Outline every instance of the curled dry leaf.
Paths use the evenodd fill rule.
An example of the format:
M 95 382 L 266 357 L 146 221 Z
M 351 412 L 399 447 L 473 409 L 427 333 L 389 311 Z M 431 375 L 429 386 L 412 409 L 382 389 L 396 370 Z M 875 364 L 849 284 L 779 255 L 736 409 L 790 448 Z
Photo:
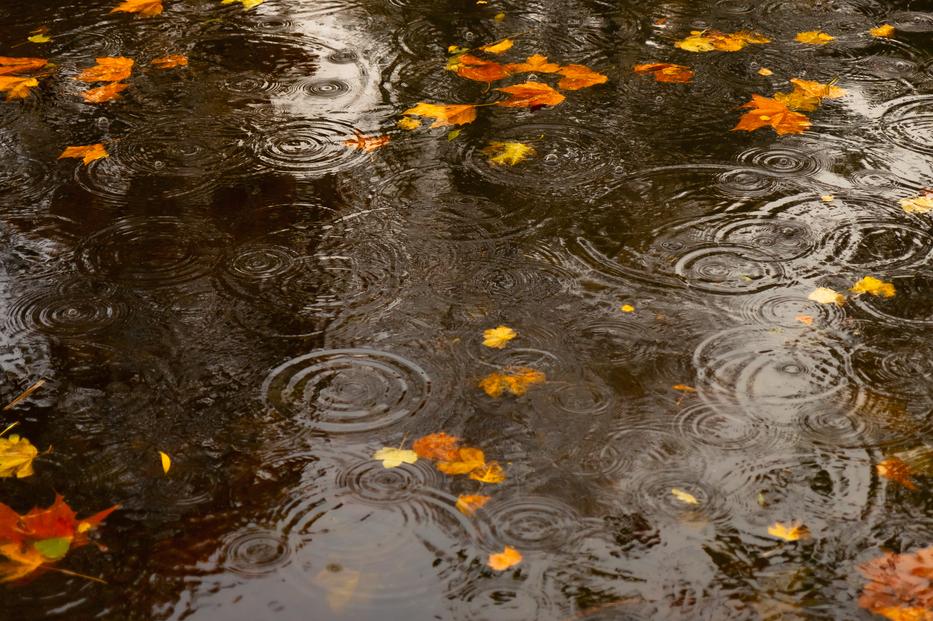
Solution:
M 519 551 L 510 546 L 506 545 L 502 552 L 490 554 L 488 558 L 487 565 L 491 568 L 497 571 L 503 571 L 520 563 L 523 557 Z
M 377 460 L 382 462 L 384 468 L 392 468 L 400 466 L 403 463 L 413 464 L 417 462 L 418 456 L 416 452 L 412 450 L 407 450 L 391 447 L 384 447 L 373 454 L 373 459 Z
M 834 39 L 834 37 L 822 31 L 806 31 L 797 33 L 796 38 L 795 36 L 796 41 L 806 44 L 817 45 L 825 45 Z
M 477 468 L 470 472 L 469 478 L 484 483 L 495 484 L 500 483 L 506 479 L 505 471 L 498 462 L 494 461 Z
M 889 298 L 895 296 L 895 288 L 893 283 L 886 282 L 872 276 L 865 276 L 854 284 L 849 290 L 856 294 L 866 293 L 878 297 Z
M 86 103 L 103 103 L 115 100 L 119 98 L 121 92 L 128 88 L 128 84 L 121 82 L 113 82 L 100 87 L 87 90 L 81 93 L 81 94 Z
M 796 110 L 809 111 L 816 110 L 822 103 L 822 99 L 835 99 L 846 95 L 845 89 L 833 85 L 793 78 L 789 81 L 795 86 L 791 93 L 776 93 L 774 99 L 784 104 L 789 108 Z
M 902 199 L 898 202 L 905 212 L 913 214 L 924 214 L 933 211 L 933 192 L 928 192 L 921 196 Z
M 31 92 L 30 89 L 38 86 L 38 79 L 31 77 L 7 76 L 0 76 L 0 92 L 5 92 L 7 100 L 23 99 L 29 96 Z
M 488 44 L 480 47 L 478 49 L 485 52 L 493 54 L 500 54 L 512 48 L 515 43 L 510 39 L 507 38 L 492 44 Z
M 809 120 L 805 115 L 792 111 L 783 103 L 774 99 L 753 94 L 752 100 L 741 107 L 752 109 L 743 115 L 733 130 L 754 131 L 762 127 L 771 126 L 778 135 L 803 133 L 811 124 Z
M 502 373 L 493 372 L 482 379 L 479 384 L 486 394 L 494 398 L 500 397 L 505 391 L 517 396 L 524 395 L 530 386 L 545 381 L 545 373 L 526 367 L 505 368 Z
M 780 522 L 776 522 L 768 528 L 768 533 L 773 536 L 791 542 L 809 538 L 809 532 L 807 527 L 796 521 L 789 524 L 785 524 Z
M 354 149 L 358 149 L 367 152 L 372 152 L 384 146 L 390 142 L 390 136 L 386 135 L 374 136 L 366 136 L 357 132 L 356 138 L 345 140 L 344 145 Z
M 807 299 L 822 304 L 834 304 L 841 306 L 845 304 L 846 299 L 844 295 L 830 288 L 824 287 L 819 287 L 809 294 Z
M 437 469 L 446 474 L 452 475 L 467 474 L 478 468 L 485 466 L 485 459 L 483 451 L 477 448 L 467 448 L 458 448 L 456 457 L 452 460 L 437 463 Z
M 555 63 L 548 62 L 547 57 L 540 54 L 535 54 L 528 57 L 524 63 L 509 64 L 505 65 L 506 69 L 512 74 L 521 73 L 555 73 L 559 71 L 561 67 Z
M 884 24 L 870 29 L 869 32 L 873 37 L 884 38 L 889 38 L 893 36 L 895 32 L 895 28 L 889 24 Z
M 81 158 L 85 165 L 90 164 L 94 160 L 105 158 L 110 156 L 101 142 L 96 144 L 81 146 L 68 146 L 57 159 L 70 158 Z
M 501 349 L 505 347 L 507 343 L 516 337 L 517 333 L 512 329 L 504 325 L 500 325 L 495 328 L 484 330 L 483 335 L 484 336 L 483 345 L 490 348 Z
M 490 496 L 482 495 L 460 495 L 457 500 L 456 507 L 463 515 L 472 516 L 478 510 L 488 503 L 491 498 Z
M 151 60 L 152 65 L 160 69 L 168 69 L 188 66 L 188 57 L 180 54 L 173 54 Z
M 5 438 L 0 438 L 0 478 L 14 477 L 21 478 L 30 476 L 34 473 L 32 465 L 33 460 L 38 456 L 38 450 L 28 440 L 17 435 L 11 435 Z
M 455 436 L 449 435 L 443 432 L 439 432 L 421 437 L 413 442 L 412 448 L 419 457 L 431 460 L 448 461 L 457 461 L 460 439 Z
M 864 586 L 858 602 L 861 607 L 894 621 L 933 621 L 933 583 L 930 578 L 933 574 L 933 547 L 927 547 L 912 553 L 897 554 L 886 552 L 880 557 L 871 560 L 860 566 L 859 570 L 868 581 Z
M 470 54 L 462 54 L 449 59 L 447 67 L 448 69 L 456 72 L 458 76 L 468 79 L 487 83 L 499 80 L 509 76 L 510 74 L 506 67 L 498 63 L 479 58 Z
M 633 66 L 634 72 L 640 74 L 653 74 L 656 82 L 675 83 L 686 83 L 691 81 L 694 76 L 694 72 L 688 67 L 681 65 L 666 63 L 646 63 Z
M 533 147 L 524 143 L 511 141 L 492 141 L 482 151 L 487 155 L 490 162 L 497 165 L 515 165 L 536 153 Z
M 879 462 L 876 466 L 876 470 L 879 476 L 896 482 L 913 491 L 918 489 L 916 484 L 912 479 L 913 471 L 909 464 L 897 457 L 891 457 Z
M 726 51 L 730 52 L 739 51 L 749 44 L 767 44 L 771 40 L 757 33 L 742 31 L 727 34 L 714 30 L 707 31 L 691 31 L 691 35 L 682 40 L 675 42 L 675 47 L 691 52 Z
M 469 104 L 456 104 L 450 105 L 422 103 L 410 108 L 402 113 L 406 116 L 418 116 L 434 118 L 435 122 L 431 126 L 431 128 L 452 125 L 461 125 L 473 122 L 476 118 L 476 106 Z
M 124 80 L 130 77 L 134 63 L 132 59 L 125 57 L 98 57 L 95 66 L 85 69 L 75 79 L 86 82 L 116 82 Z
M 557 72 L 564 77 L 558 82 L 558 88 L 566 90 L 578 90 L 607 82 L 608 78 L 606 75 L 596 72 L 583 65 L 573 64 L 559 68 L 561 69 Z
M 163 10 L 162 0 L 125 0 L 110 12 L 122 12 L 135 13 L 147 17 L 154 16 L 160 14 Z
M 0 57 L 0 76 L 6 75 L 21 74 L 36 71 L 45 67 L 48 63 L 47 59 L 22 57 Z
M 526 82 L 521 84 L 495 89 L 510 95 L 510 100 L 496 102 L 497 106 L 514 107 L 526 107 L 535 108 L 545 106 L 555 106 L 564 101 L 565 97 L 547 84 L 536 82 Z

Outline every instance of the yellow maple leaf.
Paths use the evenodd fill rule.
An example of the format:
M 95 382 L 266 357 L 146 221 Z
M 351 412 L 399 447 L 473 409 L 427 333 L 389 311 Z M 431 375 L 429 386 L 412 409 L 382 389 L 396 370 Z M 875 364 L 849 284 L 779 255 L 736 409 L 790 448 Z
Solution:
M 796 38 L 795 36 L 796 41 L 807 44 L 816 45 L 825 45 L 834 39 L 834 37 L 824 32 L 816 30 L 818 31 L 806 31 L 797 33 Z
M 452 125 L 461 125 L 473 122 L 476 118 L 476 106 L 471 104 L 456 104 L 450 105 L 421 103 L 401 113 L 406 116 L 418 116 L 434 118 L 435 122 L 430 127 L 436 127 Z
M 492 44 L 488 44 L 480 47 L 477 49 L 493 54 L 500 54 L 512 48 L 515 43 L 510 39 L 507 38 Z
M 924 214 L 933 210 L 933 191 L 917 197 L 901 199 L 899 203 L 905 212 L 913 214 Z
M 418 456 L 416 452 L 411 450 L 407 450 L 391 447 L 384 447 L 374 453 L 372 457 L 376 460 L 382 461 L 384 468 L 392 468 L 400 466 L 403 463 L 413 464 L 417 462 Z
M 483 334 L 484 338 L 483 345 L 487 347 L 499 349 L 504 348 L 506 344 L 517 336 L 517 333 L 512 329 L 504 325 L 500 325 L 495 328 L 484 330 Z
M 470 516 L 474 515 L 476 511 L 484 506 L 491 498 L 490 496 L 482 495 L 460 495 L 456 502 L 456 508 L 465 515 Z
M 157 58 L 152 60 L 150 64 L 164 70 L 172 68 L 188 66 L 188 57 L 180 54 L 175 54 Z
M 166 475 L 171 467 L 172 461 L 169 455 L 162 451 L 158 451 L 160 457 L 162 468 Z
M 867 293 L 878 297 L 889 298 L 895 296 L 895 288 L 892 283 L 886 282 L 872 276 L 865 276 L 854 284 L 850 289 L 853 293 L 858 294 Z
M 438 462 L 436 467 L 440 471 L 446 474 L 452 475 L 467 474 L 478 468 L 485 466 L 485 457 L 483 451 L 477 448 L 464 447 L 457 450 L 457 454 L 454 460 Z
M 86 82 L 116 82 L 124 80 L 130 77 L 134 63 L 132 59 L 125 57 L 100 57 L 96 59 L 97 65 L 83 70 L 75 79 Z
M 38 455 L 37 449 L 28 440 L 17 435 L 11 435 L 6 438 L 0 438 L 0 477 L 4 478 L 9 477 L 24 478 L 33 474 L 32 462 Z
M 70 158 L 82 158 L 85 165 L 86 165 L 98 159 L 109 157 L 109 154 L 101 143 L 82 146 L 68 146 L 57 159 Z
M 243 6 L 245 11 L 253 8 L 263 3 L 266 0 L 222 0 L 222 5 L 231 4 L 236 2 L 240 2 Z
M 502 571 L 520 563 L 523 557 L 519 551 L 510 546 L 506 545 L 502 552 L 490 554 L 488 558 L 487 565 L 491 568 L 497 571 Z
M 483 465 L 475 469 L 469 473 L 469 478 L 478 481 L 491 484 L 500 483 L 506 479 L 505 471 L 498 462 L 494 461 Z
M 895 28 L 889 24 L 884 24 L 870 29 L 869 32 L 872 36 L 880 38 L 889 38 L 893 36 L 895 32 Z
M 731 130 L 753 131 L 762 127 L 771 126 L 778 135 L 803 133 L 811 124 L 808 118 L 804 115 L 791 110 L 783 103 L 774 99 L 752 94 L 752 99 L 741 107 L 752 109 L 743 115 L 738 124 Z
M 607 82 L 608 78 L 606 75 L 596 72 L 583 65 L 573 64 L 561 67 L 558 73 L 564 77 L 558 82 L 558 88 L 566 90 L 576 90 Z
M 776 522 L 768 528 L 768 533 L 773 536 L 790 542 L 808 538 L 809 532 L 807 527 L 796 521 L 789 524 L 785 524 L 780 522 Z
M 561 67 L 557 64 L 548 62 L 547 57 L 540 54 L 535 54 L 528 57 L 524 63 L 507 64 L 505 67 L 510 73 L 527 73 L 531 72 L 538 73 L 555 73 L 559 71 Z
M 30 77 L 8 76 L 0 76 L 0 92 L 7 92 L 6 100 L 23 99 L 30 95 L 30 89 L 38 86 L 38 79 Z
M 512 107 L 531 107 L 554 106 L 564 101 L 565 97 L 547 84 L 539 82 L 526 82 L 521 84 L 496 89 L 509 95 L 511 99 L 496 102 L 497 106 Z
M 27 40 L 32 43 L 41 44 L 47 43 L 51 41 L 51 37 L 46 34 L 38 34 L 27 37 Z
M 506 368 L 501 372 L 494 372 L 486 376 L 480 381 L 479 386 L 491 397 L 497 398 L 506 391 L 517 396 L 525 395 L 530 385 L 545 382 L 545 373 L 525 367 Z
M 110 12 L 121 12 L 136 13 L 142 16 L 150 17 L 160 14 L 163 10 L 162 0 L 125 0 Z
M 846 299 L 844 295 L 830 288 L 824 287 L 819 287 L 809 294 L 807 299 L 822 304 L 835 304 L 841 306 L 845 304 Z
M 671 494 L 680 501 L 686 504 L 695 505 L 699 504 L 699 500 L 691 494 L 681 489 L 677 488 L 671 488 Z
M 524 143 L 511 141 L 492 141 L 483 150 L 491 163 L 498 165 L 503 165 L 507 164 L 513 166 L 536 153 L 533 147 Z

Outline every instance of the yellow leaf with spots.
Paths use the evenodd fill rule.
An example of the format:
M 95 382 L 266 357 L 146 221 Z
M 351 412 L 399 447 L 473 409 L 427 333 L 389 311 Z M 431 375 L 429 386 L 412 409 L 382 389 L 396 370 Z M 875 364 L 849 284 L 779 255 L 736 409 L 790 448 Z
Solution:
M 407 450 L 391 447 L 384 447 L 372 455 L 373 459 L 383 462 L 383 468 L 392 468 L 400 466 L 403 463 L 413 464 L 417 462 L 418 456 L 416 452 L 411 450 Z
M 795 36 L 796 41 L 806 44 L 817 45 L 825 45 L 834 39 L 834 37 L 822 31 L 806 31 L 797 33 L 796 38 Z
M 70 158 L 81 158 L 85 165 L 90 164 L 94 160 L 110 157 L 103 144 L 97 142 L 97 144 L 82 146 L 68 146 L 57 159 Z
M 406 116 L 418 116 L 434 118 L 435 122 L 431 126 L 431 128 L 452 125 L 461 125 L 473 122 L 476 118 L 476 106 L 469 104 L 458 104 L 450 105 L 422 103 L 410 108 L 402 113 Z
M 502 372 L 493 372 L 482 379 L 478 385 L 491 397 L 496 398 L 507 392 L 517 396 L 524 395 L 530 386 L 545 381 L 545 373 L 526 367 L 505 368 Z
M 809 294 L 807 299 L 822 304 L 835 304 L 839 306 L 844 305 L 846 299 L 845 296 L 830 288 L 823 287 L 819 287 Z
M 510 99 L 496 102 L 497 106 L 514 107 L 527 107 L 536 108 L 546 106 L 556 106 L 565 100 L 564 96 L 547 84 L 539 82 L 526 82 L 524 83 L 495 89 L 509 95 Z
M 506 478 L 504 470 L 498 462 L 494 461 L 477 468 L 470 472 L 469 478 L 484 483 L 495 484 L 504 481 Z
M 780 522 L 776 522 L 768 528 L 768 533 L 773 536 L 791 542 L 809 538 L 809 531 L 805 526 L 798 522 L 793 522 L 789 524 L 785 524 Z
M 483 334 L 484 338 L 483 345 L 487 347 L 499 349 L 504 348 L 506 344 L 517 336 L 517 333 L 512 329 L 504 325 L 485 330 Z
M 490 554 L 488 558 L 487 565 L 491 568 L 497 571 L 503 571 L 520 563 L 523 557 L 519 551 L 511 547 L 506 545 L 501 553 Z
M 487 155 L 490 162 L 497 165 L 503 165 L 507 164 L 513 166 L 536 153 L 533 147 L 524 143 L 511 141 L 493 141 L 482 151 Z
M 512 48 L 515 43 L 510 39 L 506 38 L 498 42 L 479 47 L 478 49 L 492 54 L 500 54 Z
M 924 214 L 933 211 L 933 192 L 923 194 L 923 196 L 901 199 L 899 203 L 905 212 L 913 214 Z
M 474 515 L 476 511 L 483 507 L 491 498 L 490 496 L 482 495 L 460 495 L 457 500 L 456 507 L 461 513 L 470 516 Z
M 883 24 L 869 30 L 869 32 L 872 36 L 880 38 L 889 38 L 893 36 L 895 32 L 895 28 L 889 24 Z
M 28 440 L 17 435 L 11 435 L 6 438 L 0 438 L 0 477 L 4 478 L 9 477 L 24 478 L 33 474 L 32 462 L 38 455 L 37 449 Z
M 853 285 L 850 289 L 853 293 L 858 294 L 865 293 L 879 297 L 888 298 L 895 296 L 895 288 L 892 283 L 886 282 L 872 276 L 865 276 Z
M 681 489 L 677 488 L 671 488 L 671 494 L 680 501 L 686 504 L 693 505 L 700 504 L 697 498 L 691 494 Z

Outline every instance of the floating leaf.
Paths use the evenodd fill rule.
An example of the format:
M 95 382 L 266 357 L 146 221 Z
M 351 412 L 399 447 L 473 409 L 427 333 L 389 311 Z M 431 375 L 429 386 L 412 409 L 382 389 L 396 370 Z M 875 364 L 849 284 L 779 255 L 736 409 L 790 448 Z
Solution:
M 512 141 L 492 141 L 482 151 L 487 155 L 490 162 L 497 165 L 514 165 L 535 154 L 534 148 L 524 143 Z
M 27 73 L 39 70 L 45 67 L 48 63 L 47 59 L 22 57 L 0 57 L 0 76 Z
M 713 30 L 708 31 L 692 31 L 690 36 L 674 43 L 675 47 L 691 52 L 729 51 L 730 52 L 739 51 L 749 44 L 760 44 L 769 43 L 770 39 L 756 33 L 742 31 L 728 34 Z
M 921 196 L 910 198 L 900 199 L 900 205 L 905 212 L 913 214 L 924 214 L 933 211 L 933 192 L 928 192 Z
M 666 63 L 646 63 L 633 66 L 634 72 L 640 74 L 653 74 L 656 81 L 666 83 L 686 83 L 691 81 L 694 76 L 694 72 L 688 67 L 681 65 Z
M 773 536 L 791 542 L 806 539 L 809 535 L 808 529 L 803 525 L 798 522 L 793 522 L 789 524 L 784 524 L 780 522 L 776 522 L 768 528 L 768 533 Z
M 482 495 L 460 495 L 457 500 L 456 507 L 459 511 L 465 515 L 470 516 L 474 515 L 476 511 L 483 507 L 491 498 L 490 496 Z
M 158 451 L 160 457 L 162 468 L 166 475 L 171 467 L 172 461 L 169 455 L 162 451 Z
M 421 126 L 421 122 L 419 119 L 406 117 L 399 120 L 397 124 L 402 130 L 408 131 L 415 130 Z
M 778 135 L 803 133 L 811 124 L 808 118 L 804 115 L 789 109 L 785 104 L 774 99 L 753 94 L 752 100 L 741 107 L 752 109 L 743 115 L 733 130 L 753 131 L 762 127 L 771 126 Z
M 506 391 L 517 396 L 525 395 L 530 385 L 545 382 L 545 373 L 526 367 L 515 367 L 506 369 L 502 372 L 493 372 L 482 379 L 479 385 L 489 397 L 499 397 Z
M 468 79 L 487 83 L 499 80 L 509 76 L 510 73 L 506 67 L 496 62 L 487 60 L 468 54 L 464 54 L 454 57 L 448 61 L 447 69 L 454 71 L 461 77 Z
M 128 84 L 121 82 L 113 82 L 100 87 L 87 90 L 81 93 L 84 100 L 89 103 L 103 103 L 118 99 L 121 92 L 128 88 Z
M 485 465 L 485 459 L 483 451 L 477 448 L 458 448 L 456 457 L 452 460 L 437 463 L 437 469 L 446 474 L 453 475 L 467 474 Z
M 884 24 L 870 29 L 869 32 L 872 36 L 880 38 L 889 38 L 893 36 L 895 32 L 895 28 L 889 24 Z
M 505 65 L 506 69 L 512 74 L 521 73 L 557 73 L 561 68 L 559 64 L 548 62 L 547 57 L 540 54 L 535 54 L 528 57 L 524 63 L 509 64 Z
M 509 100 L 496 102 L 497 106 L 514 107 L 530 107 L 555 106 L 564 101 L 565 97 L 547 84 L 536 82 L 526 82 L 521 84 L 495 89 L 511 96 Z
M 418 455 L 414 450 L 407 450 L 391 447 L 384 447 L 373 454 L 373 459 L 382 461 L 384 468 L 394 468 L 399 466 L 403 463 L 412 464 L 417 463 Z
M 500 483 L 506 479 L 505 471 L 498 462 L 494 461 L 477 468 L 470 472 L 469 478 L 484 483 L 495 484 Z
M 266 0 L 222 0 L 222 5 L 231 4 L 236 2 L 240 2 L 243 6 L 245 10 L 249 10 L 263 3 Z
M 345 145 L 352 148 L 361 150 L 365 152 L 372 152 L 384 146 L 390 142 L 390 138 L 388 135 L 370 136 L 366 136 L 357 132 L 356 138 L 344 141 Z
M 499 13 L 498 13 L 494 16 L 494 20 L 500 22 L 504 21 L 506 17 L 506 13 L 501 12 Z
M 800 314 L 795 316 L 795 320 L 808 326 L 812 326 L 814 322 L 814 318 L 812 316 L 804 314 Z
M 478 49 L 485 52 L 493 54 L 500 54 L 512 48 L 515 43 L 510 39 L 506 38 L 498 42 L 479 47 Z
M 912 479 L 913 471 L 909 464 L 896 457 L 891 457 L 879 462 L 876 466 L 876 470 L 880 476 L 896 482 L 911 490 L 916 491 L 918 488 Z
M 784 104 L 789 108 L 796 110 L 809 111 L 816 110 L 822 103 L 822 99 L 835 99 L 846 95 L 846 90 L 831 84 L 826 84 L 794 78 L 789 81 L 794 85 L 794 90 L 790 93 L 776 93 L 774 99 Z
M 672 389 L 679 391 L 687 393 L 695 393 L 696 389 L 691 386 L 683 384 L 678 384 L 671 387 L 674 388 Z
M 844 295 L 830 288 L 823 287 L 819 287 L 809 294 L 807 299 L 822 304 L 834 304 L 841 306 L 845 304 L 846 299 Z
M 491 568 L 497 571 L 503 571 L 520 563 L 523 557 L 519 551 L 507 545 L 506 545 L 502 552 L 490 554 L 488 558 L 487 565 Z
M 822 31 L 806 31 L 797 33 L 796 38 L 795 36 L 796 41 L 807 44 L 816 45 L 825 45 L 834 39 L 834 37 Z
M 421 437 L 413 442 L 412 448 L 419 457 L 432 460 L 449 461 L 454 461 L 458 458 L 459 438 L 447 434 L 443 432 L 439 432 Z
M 700 504 L 697 498 L 691 494 L 681 489 L 677 488 L 671 488 L 671 494 L 680 501 L 686 504 L 695 505 Z
M 566 90 L 578 90 L 607 82 L 608 78 L 606 75 L 596 72 L 583 65 L 571 64 L 560 68 L 558 73 L 564 76 L 558 83 L 558 88 Z
M 109 157 L 109 154 L 101 143 L 97 143 L 92 145 L 78 146 L 68 146 L 57 159 L 70 158 L 82 158 L 85 165 L 89 164 L 98 159 Z
M 51 37 L 46 34 L 38 34 L 27 37 L 27 40 L 32 43 L 41 44 L 48 43 L 51 41 Z
M 456 139 L 461 134 L 462 130 L 460 129 L 456 129 L 449 132 L 448 131 L 447 137 L 448 141 L 452 141 Z
M 32 461 L 38 456 L 38 450 L 28 440 L 17 435 L 11 435 L 5 438 L 0 437 L 0 478 L 13 477 L 22 478 L 33 475 Z
M 864 587 L 858 601 L 859 606 L 894 621 L 933 621 L 933 584 L 930 579 L 933 574 L 933 547 L 927 547 L 912 553 L 897 554 L 888 552 L 861 565 L 858 569 L 868 581 Z
M 30 89 L 38 86 L 38 79 L 31 77 L 7 76 L 0 76 L 0 92 L 7 93 L 6 100 L 23 99 L 29 96 L 31 92 Z
M 58 560 L 64 557 L 68 552 L 73 539 L 70 535 L 65 537 L 58 537 L 37 541 L 33 544 L 34 548 L 48 560 Z
M 757 72 L 758 75 L 766 77 L 771 76 L 773 75 L 773 71 L 767 68 L 761 67 Z
M 831 202 L 834 200 L 834 196 L 830 194 L 826 194 L 828 195 L 822 195 L 819 199 L 823 202 Z
M 180 54 L 175 54 L 157 58 L 152 60 L 150 64 L 164 70 L 179 67 L 183 67 L 188 66 L 188 57 Z
M 132 59 L 125 57 L 100 57 L 96 59 L 97 65 L 83 70 L 75 79 L 86 82 L 116 82 L 124 80 L 130 77 L 134 63 Z
M 886 282 L 872 276 L 865 276 L 853 285 L 849 290 L 856 294 L 867 293 L 878 297 L 889 298 L 895 296 L 895 288 L 892 283 Z
M 473 122 L 476 118 L 476 106 L 469 104 L 462 104 L 446 105 L 423 103 L 418 103 L 417 105 L 403 112 L 403 115 L 410 116 L 418 116 L 434 118 L 435 122 L 431 126 L 432 128 L 436 127 L 452 125 L 461 125 Z
M 163 10 L 162 0 L 125 0 L 110 12 L 119 12 L 136 13 L 142 16 L 149 17 L 160 14 Z
M 627 313 L 631 313 L 635 311 L 635 307 L 629 304 L 625 304 L 620 307 L 620 311 Z
M 495 328 L 484 330 L 483 334 L 484 338 L 483 345 L 492 348 L 501 349 L 505 347 L 507 343 L 516 337 L 517 333 L 512 329 L 504 325 L 500 325 Z

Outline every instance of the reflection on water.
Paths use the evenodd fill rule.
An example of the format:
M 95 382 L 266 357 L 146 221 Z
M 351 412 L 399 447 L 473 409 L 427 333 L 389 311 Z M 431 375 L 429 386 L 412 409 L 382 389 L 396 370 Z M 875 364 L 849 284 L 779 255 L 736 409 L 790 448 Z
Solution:
M 121 501 L 94 545 L 70 554 L 62 568 L 106 579 L 107 585 L 52 571 L 0 590 L 0 605 L 12 618 L 213 619 L 869 619 L 857 606 L 859 564 L 887 549 L 905 553 L 930 544 L 929 478 L 918 472 L 918 492 L 879 477 L 874 466 L 890 455 L 923 452 L 933 430 L 932 216 L 906 213 L 898 203 L 933 186 L 933 14 L 901 1 L 639 3 L 598 0 L 459 2 L 428 0 L 267 1 L 249 12 L 216 1 L 172 2 L 153 19 L 109 12 L 117 0 L 43 0 L 0 7 L 1 55 L 48 57 L 57 67 L 28 100 L 0 105 L 0 401 L 7 402 L 41 376 L 49 382 L 16 410 L 22 433 L 47 452 L 30 479 L 0 481 L 0 501 L 23 511 L 63 493 L 80 514 Z M 397 115 L 417 102 L 474 102 L 490 96 L 445 68 L 448 45 L 474 46 L 514 36 L 513 60 L 539 52 L 560 63 L 585 63 L 610 79 L 542 110 L 488 108 L 453 140 L 441 131 L 400 132 Z M 824 105 L 801 136 L 730 132 L 751 94 L 781 91 L 790 77 L 839 83 L 849 94 Z M 507 481 L 494 486 L 440 474 L 427 459 L 386 470 L 371 454 L 439 430 L 456 435 L 506 466 Z M 72 77 L 100 55 L 137 58 L 137 69 L 119 102 L 83 105 Z M 687 54 L 671 46 L 689 30 L 762 31 L 774 41 L 735 53 Z M 530 366 L 548 377 L 522 397 L 488 398 L 476 384 L 493 370 Z M 844 307 L 808 298 L 816 286 L 844 290 L 867 274 L 895 284 L 896 297 L 853 296 Z M 690 64 L 697 76 L 692 84 L 664 84 L 632 74 L 631 65 L 652 60 Z M 513 167 L 492 165 L 482 151 L 492 140 L 529 142 L 537 155 Z M 55 159 L 64 146 L 104 142 L 111 156 L 89 163 Z M 811 540 L 787 545 L 766 534 L 770 524 L 795 520 L 810 527 Z M 519 548 L 525 560 L 509 572 L 492 572 L 485 557 L 506 544 Z M 481 331 L 504 323 L 520 335 L 501 351 L 481 346 Z M 392 142 L 372 154 L 343 145 L 357 134 L 390 134 Z M 838 37 L 826 47 L 795 44 L 794 33 L 818 28 Z M 172 53 L 188 55 L 188 69 L 160 73 L 147 61 Z M 472 518 L 454 508 L 459 494 L 493 496 Z M 884 22 L 895 26 L 894 38 L 871 38 L 865 31 Z M 50 28 L 50 44 L 25 42 L 40 25 Z M 158 467 L 159 449 L 174 456 L 168 477 Z

